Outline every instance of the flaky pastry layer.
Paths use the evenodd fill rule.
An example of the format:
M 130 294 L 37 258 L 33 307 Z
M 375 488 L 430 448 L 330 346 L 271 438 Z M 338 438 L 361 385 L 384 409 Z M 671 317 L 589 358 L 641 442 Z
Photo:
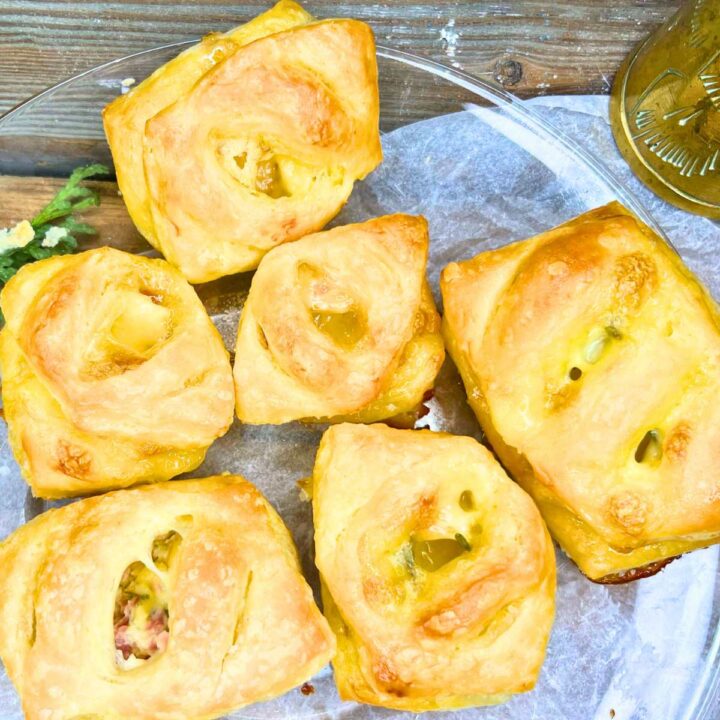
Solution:
M 141 233 L 194 283 L 254 268 L 269 248 L 319 230 L 340 210 L 355 182 L 376 167 L 382 158 L 379 136 L 379 104 L 374 40 L 369 26 L 354 20 L 316 21 L 292 0 L 283 1 L 245 25 L 227 33 L 209 35 L 104 109 L 104 124 L 123 195 L 130 214 Z

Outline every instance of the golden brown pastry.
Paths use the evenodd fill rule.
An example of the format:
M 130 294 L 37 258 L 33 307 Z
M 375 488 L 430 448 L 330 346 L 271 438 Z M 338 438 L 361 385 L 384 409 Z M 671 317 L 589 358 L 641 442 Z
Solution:
M 332 664 L 341 698 L 415 712 L 499 703 L 534 686 L 542 664 L 554 614 L 555 558 L 552 543 L 533 501 L 509 478 L 489 452 L 473 439 L 426 431 L 398 430 L 379 424 L 369 426 L 345 424 L 331 427 L 322 438 L 313 474 L 313 504 L 317 566 L 321 572 L 324 612 L 337 636 L 338 652 Z
M 240 319 L 234 367 L 237 413 L 242 422 L 276 424 L 298 419 L 346 419 L 357 422 L 372 422 L 411 411 L 421 403 L 425 392 L 431 387 L 445 357 L 439 319 L 425 276 L 428 247 L 427 222 L 421 217 L 393 215 L 326 231 L 276 249 L 265 257 L 255 275 Z
M 534 497 L 554 537 L 587 577 L 605 582 L 625 581 L 657 572 L 671 557 L 720 540 L 720 484 L 717 471 L 720 449 L 720 410 L 716 401 L 720 388 L 720 317 L 714 301 L 668 245 L 621 206 L 613 202 L 536 237 L 450 265 L 443 271 L 444 332 L 449 351 L 461 371 L 471 404 L 497 454 L 514 477 Z
M 226 349 L 193 289 L 175 269 L 162 260 L 146 259 L 106 247 L 70 256 L 55 257 L 25 266 L 3 289 L 0 300 L 6 324 L 0 335 L 0 358 L 4 411 L 12 449 L 34 494 L 44 497 L 65 497 L 143 482 L 165 480 L 198 467 L 212 441 L 225 433 L 232 421 L 234 403 L 231 370 Z
M 118 183 L 130 214 L 139 231 L 152 243 L 157 246 L 148 189 L 144 177 L 143 147 L 145 126 L 148 120 L 189 92 L 199 79 L 240 47 L 272 33 L 279 32 L 310 22 L 313 18 L 292 0 L 281 0 L 270 10 L 227 33 L 212 33 L 204 37 L 202 41 L 158 69 L 149 77 L 126 94 L 118 97 L 103 110 L 103 123 L 113 157 Z
M 44 513 L 0 543 L 0 657 L 20 696 L 27 720 L 68 720 L 80 718 L 132 718 L 136 720 L 212 718 L 248 704 L 272 698 L 305 681 L 327 663 L 334 651 L 334 639 L 300 572 L 294 544 L 282 521 L 256 488 L 240 477 L 226 476 L 198 480 L 178 481 L 111 493 Z
M 273 9 L 225 35 L 213 34 L 160 69 L 125 96 L 119 97 L 104 110 L 104 124 L 127 209 L 141 233 L 194 283 L 254 268 L 270 248 L 320 229 L 340 210 L 355 182 L 378 165 L 382 157 L 378 128 L 379 106 L 374 40 L 369 26 L 354 20 L 329 20 L 317 22 L 295 2 L 282 0 Z

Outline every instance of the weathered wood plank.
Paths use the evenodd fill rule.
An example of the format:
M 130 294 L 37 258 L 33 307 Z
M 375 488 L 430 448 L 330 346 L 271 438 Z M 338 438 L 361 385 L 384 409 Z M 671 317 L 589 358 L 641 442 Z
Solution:
M 160 257 L 136 230 L 128 214 L 115 182 L 103 181 L 88 181 L 87 185 L 99 191 L 101 202 L 100 207 L 83 213 L 83 219 L 99 230 L 96 236 L 81 238 L 80 249 L 85 250 L 107 245 L 134 253 L 145 253 L 156 257 Z M 65 180 L 49 177 L 31 177 L 0 175 L 0 228 L 8 227 L 24 219 L 31 219 L 55 194 Z M 241 304 L 249 289 L 250 274 L 230 276 L 194 287 L 211 315 L 227 313 L 228 306 Z
M 82 217 L 98 230 L 98 235 L 83 241 L 83 250 L 108 244 L 131 252 L 144 252 L 151 248 L 139 234 L 132 223 L 119 194 L 116 183 L 104 181 L 90 181 L 87 185 L 98 190 L 101 198 L 100 208 L 87 211 Z M 0 228 L 7 227 L 23 219 L 31 219 L 55 194 L 64 183 L 61 179 L 41 177 L 20 177 L 0 175 Z
M 399 0 L 385 4 L 348 0 L 340 4 L 310 1 L 306 6 L 319 17 L 351 16 L 366 20 L 374 27 L 378 43 L 410 51 L 452 64 L 480 77 L 496 78 L 523 96 L 548 92 L 607 92 L 615 70 L 627 51 L 678 8 L 681 0 L 520 0 L 472 2 L 443 1 L 434 3 Z M 271 3 L 258 0 L 232 3 L 216 0 L 180 4 L 173 0 L 94 2 L 80 3 L 67 0 L 0 0 L 0 112 L 6 111 L 21 100 L 66 77 L 108 60 L 155 46 L 197 37 L 211 30 L 224 29 L 252 17 Z

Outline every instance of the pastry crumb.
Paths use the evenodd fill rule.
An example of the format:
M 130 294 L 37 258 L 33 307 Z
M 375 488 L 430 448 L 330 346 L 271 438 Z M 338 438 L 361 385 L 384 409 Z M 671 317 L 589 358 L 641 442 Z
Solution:
M 131 88 L 136 82 L 135 78 L 129 77 L 122 80 L 120 84 L 121 84 L 121 94 L 125 94 L 129 92 Z
M 297 481 L 296 485 L 297 485 L 301 502 L 310 502 L 312 499 L 312 485 L 313 481 L 312 477 L 307 477 L 301 479 Z

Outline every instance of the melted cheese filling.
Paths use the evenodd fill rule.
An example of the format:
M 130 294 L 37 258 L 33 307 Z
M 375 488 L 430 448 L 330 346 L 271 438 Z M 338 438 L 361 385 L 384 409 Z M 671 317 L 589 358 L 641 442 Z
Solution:
M 142 562 L 138 561 L 131 564 L 125 571 L 117 591 L 114 615 L 114 633 L 117 664 L 123 669 L 131 669 L 165 650 L 169 639 L 169 617 L 167 588 L 161 577 Z M 153 543 L 151 555 L 154 566 L 162 573 L 167 572 L 182 538 L 178 533 L 172 531 L 156 538 Z

